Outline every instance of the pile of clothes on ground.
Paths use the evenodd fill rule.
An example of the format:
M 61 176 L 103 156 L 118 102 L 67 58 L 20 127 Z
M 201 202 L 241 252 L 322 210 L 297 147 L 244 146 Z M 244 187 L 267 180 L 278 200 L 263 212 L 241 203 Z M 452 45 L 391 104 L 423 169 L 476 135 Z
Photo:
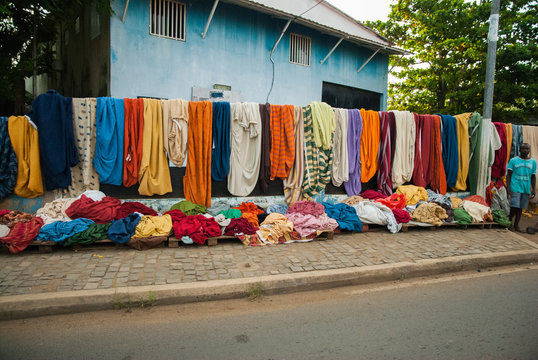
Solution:
M 442 195 L 413 185 L 401 185 L 391 197 L 372 190 L 366 190 L 358 196 L 352 196 L 337 204 L 329 200 L 309 201 L 297 201 L 290 206 L 283 204 L 276 204 L 263 208 L 251 202 L 245 202 L 233 207 L 222 204 L 209 208 L 184 200 L 177 203 L 162 214 L 137 201 L 122 201 L 95 190 L 89 190 L 77 198 L 58 199 L 46 204 L 33 215 L 16 210 L 0 210 L 0 243 L 8 246 L 10 252 L 17 253 L 23 250 L 33 241 L 54 241 L 65 246 L 76 244 L 90 244 L 99 240 L 108 239 L 116 243 L 125 244 L 139 250 L 152 248 L 163 244 L 171 234 L 186 244 L 204 244 L 209 237 L 230 236 L 239 238 L 245 245 L 254 246 L 312 240 L 324 231 L 362 232 L 364 224 L 376 224 L 384 226 L 392 233 L 398 232 L 404 223 L 428 224 L 438 226 L 448 223 L 468 224 L 472 222 L 495 221 L 504 226 L 511 225 L 506 215 L 509 211 L 505 188 L 489 187 L 491 196 L 486 199 L 476 195 L 464 199 Z

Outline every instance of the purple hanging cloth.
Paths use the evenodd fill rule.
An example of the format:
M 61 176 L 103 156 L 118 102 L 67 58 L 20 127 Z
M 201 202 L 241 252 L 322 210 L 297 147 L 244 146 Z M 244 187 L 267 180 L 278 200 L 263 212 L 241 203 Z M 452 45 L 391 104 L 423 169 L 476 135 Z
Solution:
M 348 136 L 347 140 L 348 146 L 349 172 L 349 181 L 344 182 L 344 188 L 349 196 L 360 194 L 362 189 L 361 178 L 361 157 L 360 152 L 362 128 L 362 118 L 358 109 L 348 109 Z

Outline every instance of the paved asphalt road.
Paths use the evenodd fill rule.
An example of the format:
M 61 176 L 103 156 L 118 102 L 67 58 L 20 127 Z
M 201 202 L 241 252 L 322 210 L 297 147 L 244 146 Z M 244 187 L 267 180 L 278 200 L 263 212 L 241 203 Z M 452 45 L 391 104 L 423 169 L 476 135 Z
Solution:
M 276 296 L 263 296 L 254 300 L 245 299 L 175 306 L 137 307 L 128 312 L 124 309 L 94 313 L 0 322 L 0 359 L 371 359 L 538 359 L 538 270 L 536 266 L 530 269 L 514 271 L 506 269 L 477 274 L 404 282 L 380 286 L 339 288 L 324 291 Z

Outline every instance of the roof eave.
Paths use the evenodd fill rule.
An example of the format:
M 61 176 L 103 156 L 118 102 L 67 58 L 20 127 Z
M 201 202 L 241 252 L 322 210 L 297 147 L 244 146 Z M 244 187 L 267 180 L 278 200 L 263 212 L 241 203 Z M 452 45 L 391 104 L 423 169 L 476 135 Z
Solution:
M 366 39 L 343 32 L 338 30 L 301 17 L 296 18 L 293 14 L 287 13 L 274 8 L 268 7 L 261 4 L 242 0 L 220 0 L 223 1 L 271 15 L 277 18 L 288 20 L 295 17 L 294 22 L 315 29 L 319 31 L 339 38 L 343 37 L 348 41 L 352 42 L 358 45 L 377 50 L 379 48 L 381 53 L 384 53 L 390 55 L 406 55 L 411 54 L 410 52 L 396 47 L 387 42 L 388 43 L 377 42 Z M 358 23 L 360 26 L 365 26 L 359 23 Z

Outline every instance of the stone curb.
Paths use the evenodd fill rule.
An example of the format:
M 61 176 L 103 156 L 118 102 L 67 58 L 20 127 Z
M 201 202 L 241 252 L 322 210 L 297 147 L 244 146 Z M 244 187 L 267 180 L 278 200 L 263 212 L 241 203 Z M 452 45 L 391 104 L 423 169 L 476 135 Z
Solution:
M 166 305 L 249 297 L 259 286 L 265 295 L 325 289 L 334 287 L 375 283 L 448 273 L 453 273 L 491 267 L 530 263 L 538 261 L 538 250 L 527 250 L 500 253 L 458 256 L 399 263 L 316 271 L 258 277 L 176 284 L 158 285 L 89 290 L 8 296 L 0 297 L 0 320 L 18 319 L 42 316 L 105 310 L 126 306 L 130 303 L 134 307 L 141 306 L 142 301 L 148 306 L 154 297 L 156 305 Z

